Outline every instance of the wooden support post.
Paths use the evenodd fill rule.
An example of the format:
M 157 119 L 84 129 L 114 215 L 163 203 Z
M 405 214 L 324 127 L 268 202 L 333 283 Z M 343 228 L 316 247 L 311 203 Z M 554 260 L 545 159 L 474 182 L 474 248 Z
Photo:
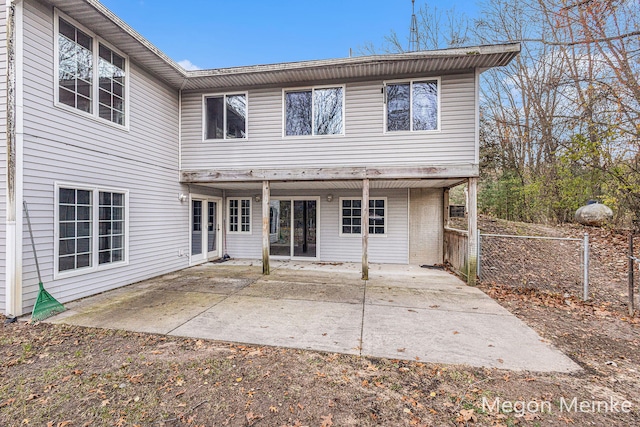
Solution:
M 450 203 L 449 199 L 449 195 L 450 189 L 448 188 L 444 188 L 443 197 L 443 224 L 444 228 L 450 227 L 449 226 L 450 214 L 449 203 Z
M 270 184 L 267 180 L 263 181 L 262 192 L 262 257 L 263 275 L 270 275 L 270 239 L 269 230 L 270 222 Z
M 361 217 L 362 253 L 362 280 L 368 280 L 368 247 L 369 225 L 369 179 L 364 179 L 363 181 L 362 196 Z
M 478 178 L 468 178 L 468 204 L 467 208 L 468 214 L 468 234 L 467 279 L 468 284 L 472 286 L 476 286 L 477 274 L 478 235 L 477 216 L 477 192 Z

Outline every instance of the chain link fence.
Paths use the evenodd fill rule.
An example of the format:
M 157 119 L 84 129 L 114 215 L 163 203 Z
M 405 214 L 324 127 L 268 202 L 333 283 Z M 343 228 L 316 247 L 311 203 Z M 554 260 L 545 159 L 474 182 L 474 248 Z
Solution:
M 494 234 L 480 234 L 478 276 L 481 281 L 516 287 L 529 287 L 559 293 L 567 293 L 585 299 L 585 283 L 588 283 L 589 251 L 588 239 L 506 235 Z

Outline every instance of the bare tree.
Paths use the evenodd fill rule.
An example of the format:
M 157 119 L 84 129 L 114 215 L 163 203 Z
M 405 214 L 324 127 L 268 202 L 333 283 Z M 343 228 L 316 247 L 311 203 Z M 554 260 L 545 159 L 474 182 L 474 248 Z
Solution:
M 419 9 L 417 14 L 418 26 L 418 45 L 425 50 L 430 50 L 464 46 L 473 44 L 475 41 L 472 29 L 473 21 L 463 12 L 456 10 L 455 6 L 448 9 L 440 9 L 425 2 Z M 393 53 L 407 52 L 409 47 L 409 25 L 407 25 L 406 35 L 402 36 L 393 30 L 385 38 L 385 46 L 377 47 L 371 43 L 367 43 L 358 50 L 363 54 L 376 54 L 380 52 Z

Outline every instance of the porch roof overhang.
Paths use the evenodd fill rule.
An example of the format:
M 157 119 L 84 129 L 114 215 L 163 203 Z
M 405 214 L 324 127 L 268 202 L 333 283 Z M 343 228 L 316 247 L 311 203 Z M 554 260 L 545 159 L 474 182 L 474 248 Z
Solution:
M 271 191 L 285 192 L 302 190 L 307 191 L 329 191 L 352 190 L 361 190 L 363 186 L 363 180 L 341 181 L 270 181 L 270 185 Z M 369 185 L 371 189 L 382 190 L 404 190 L 412 188 L 451 188 L 467 182 L 468 178 L 448 178 L 438 179 L 434 178 L 432 179 L 396 180 L 372 180 Z M 201 183 L 196 185 L 199 187 L 206 187 L 211 189 L 220 190 L 243 192 L 249 191 L 259 193 L 262 189 L 262 182 L 218 182 L 214 183 Z
M 373 79 L 395 78 L 478 69 L 483 70 L 508 64 L 520 51 L 520 43 L 468 47 L 396 54 L 366 56 L 225 68 L 191 71 L 186 70 L 132 28 L 97 0 L 46 0 L 69 16 L 90 29 L 125 53 L 137 64 L 176 89 L 192 90 L 213 89 L 227 89 L 253 87 L 265 87 L 308 82 L 357 81 Z
M 261 187 L 263 181 L 271 181 L 274 187 L 285 188 L 294 188 L 302 186 L 306 188 L 326 189 L 339 188 L 361 188 L 362 180 L 369 179 L 373 188 L 451 187 L 463 182 L 470 177 L 477 177 L 479 173 L 478 164 L 444 165 L 418 166 L 408 167 L 346 167 L 324 168 L 274 169 L 227 169 L 184 170 L 180 171 L 180 182 L 186 184 L 193 184 L 210 186 L 223 189 L 256 189 Z

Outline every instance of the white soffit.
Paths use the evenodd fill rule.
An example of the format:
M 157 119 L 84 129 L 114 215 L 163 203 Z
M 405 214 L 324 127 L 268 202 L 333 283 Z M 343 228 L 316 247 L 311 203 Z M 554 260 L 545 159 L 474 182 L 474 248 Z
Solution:
M 175 89 L 200 90 L 279 86 L 285 84 L 312 82 L 341 82 L 383 79 L 389 77 L 397 78 L 433 74 L 442 74 L 477 69 L 485 69 L 508 64 L 520 51 L 520 44 L 516 43 L 415 52 L 409 53 L 308 61 L 193 71 L 186 71 L 97 0 L 48 0 L 48 2 L 90 29 L 128 55 L 132 61 L 164 81 Z

